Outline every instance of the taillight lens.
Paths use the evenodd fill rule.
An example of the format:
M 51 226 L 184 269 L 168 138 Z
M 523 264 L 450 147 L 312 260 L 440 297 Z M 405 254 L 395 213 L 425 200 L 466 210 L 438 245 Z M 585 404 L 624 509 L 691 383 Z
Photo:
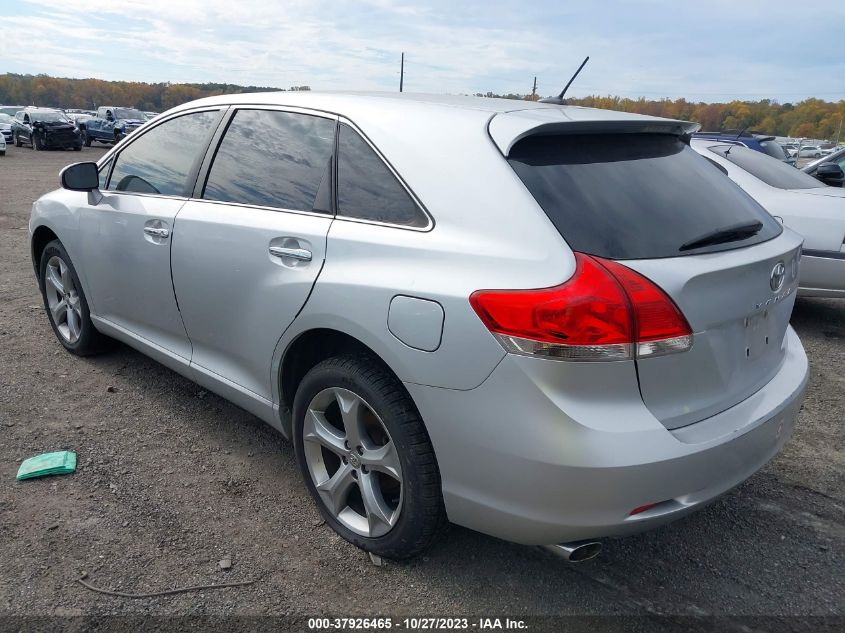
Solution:
M 684 351 L 692 346 L 692 332 L 686 320 L 672 300 L 655 284 L 640 274 L 616 262 L 576 252 L 576 272 L 568 281 L 556 287 L 532 290 L 478 290 L 471 295 L 470 303 L 477 314 L 506 350 L 519 354 L 538 355 L 569 360 L 619 360 Z

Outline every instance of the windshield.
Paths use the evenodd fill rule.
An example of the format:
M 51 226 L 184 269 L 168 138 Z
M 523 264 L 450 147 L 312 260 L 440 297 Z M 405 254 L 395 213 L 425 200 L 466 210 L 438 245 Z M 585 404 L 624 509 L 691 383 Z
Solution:
M 598 134 L 586 135 L 530 136 L 516 143 L 508 158 L 508 162 L 573 250 L 612 259 L 638 259 L 672 257 L 721 251 L 747 246 L 768 240 L 780 234 L 780 225 L 753 199 L 690 147 L 675 136 L 651 134 Z M 701 241 L 702 237 L 732 227 L 758 225 L 760 230 L 739 232 L 732 241 L 716 240 Z
M 143 121 L 146 120 L 144 113 L 136 109 L 124 108 L 116 108 L 114 111 L 114 115 L 116 119 L 135 119 Z
M 825 187 L 826 185 L 798 169 L 760 153 L 741 146 L 715 146 L 708 149 L 712 152 L 721 156 L 771 186 L 782 189 L 803 189 Z
M 33 121 L 48 122 L 69 122 L 66 116 L 61 112 L 49 110 L 36 110 L 30 112 L 30 117 Z
M 0 124 L 11 124 L 13 121 L 13 117 L 9 115 L 4 113 L 0 113 Z

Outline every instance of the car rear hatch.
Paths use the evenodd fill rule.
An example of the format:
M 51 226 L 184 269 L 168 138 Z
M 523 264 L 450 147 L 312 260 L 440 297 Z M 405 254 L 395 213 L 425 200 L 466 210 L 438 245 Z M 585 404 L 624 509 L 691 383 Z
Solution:
M 682 427 L 721 412 L 754 394 L 774 376 L 786 356 L 786 333 L 797 287 L 801 238 L 783 227 L 711 162 L 690 149 L 683 135 L 691 130 L 681 122 L 645 119 L 638 125 L 628 114 L 619 122 L 586 121 L 569 127 L 563 120 L 570 108 L 562 108 L 557 123 L 547 121 L 533 128 L 513 120 L 490 128 L 491 136 L 572 251 L 591 256 L 610 270 L 619 263 L 652 281 L 678 307 L 692 332 L 692 347 L 646 355 L 634 352 L 641 395 L 646 406 L 668 429 Z M 541 113 L 539 118 L 553 119 L 555 115 Z M 587 118 L 584 112 L 575 112 L 575 117 Z

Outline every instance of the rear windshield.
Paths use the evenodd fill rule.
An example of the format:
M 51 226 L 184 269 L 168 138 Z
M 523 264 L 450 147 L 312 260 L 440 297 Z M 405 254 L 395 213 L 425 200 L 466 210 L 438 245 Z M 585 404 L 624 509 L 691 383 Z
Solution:
M 780 161 L 776 161 L 758 152 L 739 146 L 720 146 L 709 147 L 710 151 L 717 154 L 771 186 L 782 189 L 797 189 L 820 188 L 828 186 L 800 170 Z
M 572 249 L 576 251 L 613 259 L 637 259 L 670 257 L 728 250 L 767 241 L 781 233 L 781 226 L 758 204 L 728 178 L 675 136 L 652 134 L 604 134 L 586 135 L 532 136 L 516 143 L 507 160 Z M 762 226 L 757 233 L 744 239 L 693 248 L 683 247 L 721 229 L 760 221 Z

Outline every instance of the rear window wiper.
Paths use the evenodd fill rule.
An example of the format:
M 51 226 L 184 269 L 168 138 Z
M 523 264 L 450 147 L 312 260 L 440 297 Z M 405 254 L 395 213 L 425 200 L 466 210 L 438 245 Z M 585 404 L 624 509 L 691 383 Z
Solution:
M 717 229 L 687 242 L 680 246 L 679 251 L 685 251 L 712 245 L 742 240 L 751 237 L 759 232 L 763 226 L 762 222 L 758 221 L 740 223 Z

